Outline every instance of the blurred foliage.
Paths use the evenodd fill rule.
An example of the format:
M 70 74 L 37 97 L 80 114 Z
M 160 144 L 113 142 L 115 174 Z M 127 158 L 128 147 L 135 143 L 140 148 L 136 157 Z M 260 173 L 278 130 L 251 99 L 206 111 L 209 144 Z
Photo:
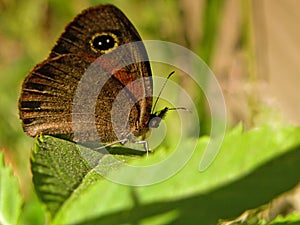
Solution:
M 156 39 L 174 42 L 189 48 L 204 59 L 210 66 L 215 48 L 217 31 L 221 23 L 221 18 L 224 8 L 224 1 L 214 0 L 210 1 L 204 0 L 202 14 L 197 18 L 201 23 L 200 35 L 195 38 L 187 35 L 187 30 L 190 24 L 186 19 L 188 12 L 181 7 L 184 1 L 176 0 L 132 0 L 128 1 L 120 0 L 91 0 L 87 1 L 71 0 L 66 1 L 56 0 L 0 0 L 0 39 L 1 43 L 0 58 L 0 151 L 4 153 L 5 159 L 12 167 L 19 180 L 22 194 L 25 202 L 23 208 L 25 212 L 20 220 L 22 224 L 40 224 L 45 214 L 44 209 L 40 204 L 32 187 L 29 159 L 30 150 L 33 144 L 33 139 L 29 138 L 23 133 L 18 115 L 18 99 L 22 81 L 33 66 L 45 58 L 58 37 L 68 22 L 83 9 L 93 5 L 109 3 L 117 5 L 128 16 L 144 39 Z M 209 133 L 209 115 L 204 97 L 200 89 L 191 90 L 197 104 L 203 133 Z M 240 48 L 251 51 L 251 45 L 248 13 L 243 19 L 243 29 L 240 34 Z M 184 76 L 173 77 L 177 82 L 190 87 L 189 83 L 184 83 Z M 154 75 L 165 76 L 168 72 L 155 72 Z M 252 79 L 255 75 L 252 69 L 247 75 Z M 249 13 L 247 4 L 245 2 L 243 11 Z M 249 54 L 250 58 L 248 65 L 253 65 L 252 59 L 253 55 Z M 252 101 L 255 107 L 256 101 Z
M 1 198 L 0 207 L 0 223 L 3 224 L 17 225 L 18 224 L 21 212 L 22 199 L 20 195 L 19 188 L 17 180 L 12 174 L 11 168 L 7 167 L 5 167 L 4 162 L 4 157 L 2 153 L 0 153 L 0 194 Z

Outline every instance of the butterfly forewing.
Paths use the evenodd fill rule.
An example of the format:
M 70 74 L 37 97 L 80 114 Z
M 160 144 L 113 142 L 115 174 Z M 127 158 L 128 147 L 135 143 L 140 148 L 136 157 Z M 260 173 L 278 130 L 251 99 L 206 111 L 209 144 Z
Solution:
M 107 5 L 90 8 L 80 14 L 68 25 L 52 50 L 48 58 L 34 68 L 26 77 L 23 83 L 19 104 L 20 117 L 23 122 L 23 128 L 26 133 L 31 136 L 46 134 L 65 137 L 70 140 L 82 142 L 100 140 L 104 142 L 113 142 L 128 134 L 128 129 L 137 136 L 143 135 L 148 129 L 147 127 L 152 105 L 152 97 L 144 97 L 152 95 L 152 85 L 150 65 L 145 59 L 146 51 L 143 45 L 120 52 L 112 58 L 107 57 L 98 61 L 98 57 L 114 52 L 118 46 L 136 41 L 140 41 L 141 39 L 135 28 L 121 11 L 112 5 Z M 101 68 L 95 75 L 100 76 L 108 76 L 107 80 L 104 85 L 100 83 L 101 89 L 95 94 L 88 85 L 78 98 L 78 87 L 90 65 L 96 63 Z M 112 110 L 115 99 L 123 88 L 125 90 L 121 99 L 122 103 L 116 105 L 115 115 L 112 115 Z M 112 123 L 112 116 L 117 121 L 124 121 L 125 114 L 127 123 L 116 131 Z M 101 46 L 100 40 L 109 40 L 113 42 L 109 45 Z M 133 63 L 129 65 L 124 65 L 123 59 L 130 59 Z M 82 104 L 82 111 L 74 111 L 78 104 Z M 148 77 L 146 81 L 132 82 L 144 77 Z M 74 120 L 76 116 L 76 134 L 74 136 Z M 94 107 L 94 111 L 83 109 Z M 90 128 L 95 125 L 96 130 Z

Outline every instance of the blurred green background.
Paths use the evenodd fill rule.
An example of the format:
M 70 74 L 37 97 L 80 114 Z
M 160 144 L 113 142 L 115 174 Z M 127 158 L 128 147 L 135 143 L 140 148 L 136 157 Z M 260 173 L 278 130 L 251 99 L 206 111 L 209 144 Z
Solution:
M 246 128 L 251 128 L 264 124 L 287 124 L 292 123 L 298 125 L 300 109 L 297 87 L 300 83 L 299 72 L 300 29 L 297 30 L 299 18 L 297 11 L 300 5 L 299 1 L 288 0 L 284 1 L 273 1 L 270 5 L 268 0 L 257 1 L 221 0 L 131 0 L 127 1 L 121 0 L 109 1 L 91 0 L 87 1 L 71 0 L 66 1 L 56 0 L 0 0 L 0 104 L 0 151 L 4 152 L 6 162 L 13 166 L 14 173 L 18 176 L 21 186 L 21 190 L 25 199 L 32 199 L 32 188 L 29 164 L 29 154 L 34 140 L 23 133 L 18 115 L 18 98 L 22 81 L 33 66 L 45 58 L 68 22 L 78 13 L 89 6 L 108 3 L 114 4 L 122 10 L 136 27 L 143 39 L 154 39 L 174 42 L 190 49 L 200 56 L 212 69 L 220 83 L 224 93 L 228 113 L 229 127 L 242 121 Z M 200 118 L 203 124 L 209 124 L 208 109 L 201 94 L 196 89 L 193 94 L 198 105 Z M 184 82 L 184 78 L 179 76 L 176 80 L 188 89 L 190 82 Z

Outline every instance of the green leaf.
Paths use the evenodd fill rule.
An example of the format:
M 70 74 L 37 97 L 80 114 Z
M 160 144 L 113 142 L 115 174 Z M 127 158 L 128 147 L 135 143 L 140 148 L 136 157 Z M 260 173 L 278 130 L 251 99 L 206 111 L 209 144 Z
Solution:
M 273 225 L 282 225 L 287 224 L 294 225 L 298 224 L 299 225 L 300 223 L 300 215 L 296 213 L 292 213 L 284 217 L 282 216 L 281 215 L 276 218 L 270 223 L 268 224 Z
M 298 161 L 300 157 L 300 128 L 289 127 L 278 129 L 267 127 L 260 128 L 247 132 L 243 132 L 240 126 L 226 135 L 219 154 L 213 164 L 205 171 L 201 173 L 198 170 L 200 161 L 209 139 L 205 137 L 199 139 L 197 149 L 185 167 L 174 176 L 160 183 L 148 186 L 136 187 L 131 187 L 114 183 L 106 179 L 98 179 L 90 186 L 85 184 L 94 176 L 95 168 L 83 179 L 81 191 L 75 196 L 75 192 L 65 203 L 54 219 L 53 224 L 132 224 L 136 223 L 145 224 L 216 224 L 219 219 L 237 218 L 244 210 L 252 209 L 265 204 L 275 197 L 295 186 L 300 181 L 300 165 Z M 167 150 L 162 148 L 147 157 L 132 160 L 132 164 L 139 165 L 147 165 L 168 158 Z M 186 149 L 192 147 L 191 140 L 187 140 L 183 145 Z M 116 170 L 112 172 L 124 175 L 123 170 Z M 134 178 L 138 174 L 125 174 Z M 153 171 L 149 170 L 149 176 L 154 176 Z
M 50 212 L 51 216 L 54 216 L 64 203 L 72 196 L 73 202 L 80 194 L 83 191 L 93 184 L 95 181 L 100 179 L 100 174 L 92 170 L 98 163 L 103 154 L 65 140 L 48 136 L 41 136 L 36 139 L 36 142 L 31 157 L 31 167 L 33 175 L 33 182 L 38 196 L 46 206 L 47 210 Z M 118 152 L 118 148 L 114 148 L 111 153 L 115 154 Z M 131 156 L 118 156 L 123 160 L 126 158 L 131 158 Z
M 31 157 L 31 164 L 33 176 L 33 180 L 37 194 L 41 200 L 45 203 L 49 212 L 53 215 L 58 211 L 61 206 L 72 193 L 80 184 L 85 176 L 91 169 L 91 168 L 80 155 L 78 148 L 74 148 L 72 143 L 59 139 L 46 136 L 41 136 L 37 138 Z
M 22 212 L 18 225 L 29 225 L 27 224 L 33 225 L 37 225 L 46 224 L 45 222 L 47 218 L 46 217 L 46 210 L 43 206 L 41 202 L 37 197 L 35 193 L 29 193 L 31 194 L 26 196 L 26 200 L 23 205 L 22 210 Z
M 10 167 L 4 165 L 4 157 L 2 153 L 0 153 L 0 224 L 5 225 L 13 225 L 18 224 L 19 218 L 20 218 L 22 202 L 22 198 L 20 194 L 19 186 L 17 178 L 12 175 L 12 172 Z

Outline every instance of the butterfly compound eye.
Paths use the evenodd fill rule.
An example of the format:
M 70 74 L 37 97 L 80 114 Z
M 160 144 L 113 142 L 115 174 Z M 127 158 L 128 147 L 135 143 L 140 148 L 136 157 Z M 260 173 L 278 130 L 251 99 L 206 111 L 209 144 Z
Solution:
M 116 48 L 117 47 L 119 42 L 117 37 L 115 34 L 111 33 L 104 33 L 98 34 L 97 32 L 92 38 L 91 42 L 90 42 L 92 50 L 96 52 L 106 53 Z
M 158 128 L 160 123 L 162 119 L 161 117 L 157 117 L 158 116 L 151 118 L 151 119 L 148 124 L 149 128 Z

